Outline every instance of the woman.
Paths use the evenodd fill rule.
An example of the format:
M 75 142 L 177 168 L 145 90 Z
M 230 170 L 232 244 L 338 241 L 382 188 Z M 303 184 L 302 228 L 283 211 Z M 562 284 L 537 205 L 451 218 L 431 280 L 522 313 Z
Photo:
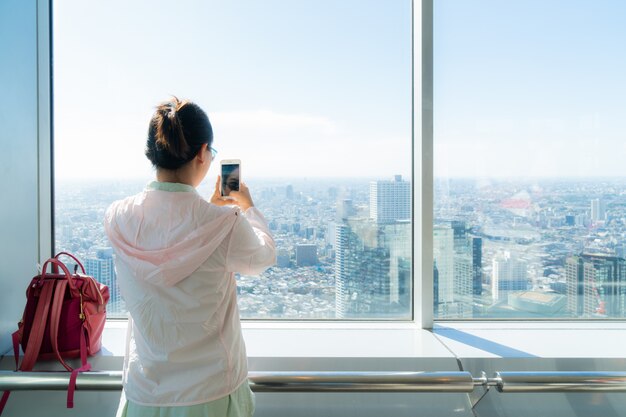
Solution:
M 259 274 L 275 262 L 275 245 L 263 216 L 254 206 L 248 189 L 244 183 L 226 199 L 220 196 L 219 176 L 210 202 L 203 199 L 195 190 L 205 177 L 215 156 L 212 128 L 206 113 L 194 103 L 174 98 L 159 105 L 150 122 L 145 154 L 156 168 L 156 179 L 143 192 L 112 204 L 105 215 L 105 230 L 116 254 L 115 262 L 119 287 L 130 314 L 127 353 L 124 368 L 124 391 L 117 416 L 252 416 L 254 409 L 254 399 L 247 382 L 247 358 L 239 320 L 234 273 Z

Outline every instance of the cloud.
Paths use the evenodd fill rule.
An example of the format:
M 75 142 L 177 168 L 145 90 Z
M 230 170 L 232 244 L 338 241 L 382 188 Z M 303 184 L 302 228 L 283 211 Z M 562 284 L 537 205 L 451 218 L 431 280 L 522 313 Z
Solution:
M 208 113 L 214 129 L 214 146 L 218 151 L 215 166 L 210 169 L 207 181 L 211 181 L 219 172 L 219 160 L 237 158 L 242 160 L 242 175 L 244 179 L 276 177 L 288 178 L 319 177 L 389 177 L 395 174 L 409 175 L 411 159 L 411 136 L 381 134 L 374 132 L 367 119 L 356 126 L 322 115 L 281 112 L 260 109 L 256 110 Z M 80 178 L 114 178 L 149 177 L 153 175 L 150 165 L 143 153 L 145 142 L 145 126 L 141 117 L 136 116 L 126 122 L 95 129 L 82 125 L 68 123 L 59 125 L 56 158 L 57 178 L 73 179 L 80 171 Z
M 298 114 L 282 113 L 266 110 L 252 110 L 254 111 L 216 112 L 209 115 L 214 126 L 215 136 L 214 146 L 219 150 L 218 159 L 240 158 L 248 177 L 300 177 L 341 176 L 360 177 L 376 175 L 390 176 L 396 173 L 410 173 L 410 136 L 404 139 L 405 149 L 400 149 L 398 138 L 383 137 L 354 130 L 328 117 L 308 114 Z M 398 163 L 406 155 L 406 162 Z M 404 172 L 397 171 L 401 165 Z
M 325 117 L 303 114 L 290 114 L 280 113 L 269 110 L 254 110 L 250 111 L 224 112 L 213 112 L 210 117 L 217 129 L 225 131 L 229 130 L 240 131 L 249 131 L 255 134 L 300 134 L 304 131 L 313 129 L 319 133 L 327 135 L 332 135 L 337 133 L 337 126 L 333 121 Z

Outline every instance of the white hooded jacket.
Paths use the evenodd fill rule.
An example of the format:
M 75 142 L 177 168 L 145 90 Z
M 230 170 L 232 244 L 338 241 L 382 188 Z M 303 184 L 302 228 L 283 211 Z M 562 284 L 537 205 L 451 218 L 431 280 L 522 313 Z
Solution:
M 116 255 L 117 280 L 130 315 L 126 360 L 124 367 L 124 386 L 126 397 L 135 403 L 154 406 L 194 405 L 214 400 L 234 392 L 247 378 L 247 358 L 239 320 L 234 273 L 259 274 L 275 262 L 275 245 L 262 214 L 254 206 L 243 213 L 237 208 L 215 206 L 203 199 L 193 187 L 181 184 L 153 182 L 141 193 L 113 203 L 105 214 L 105 230 Z

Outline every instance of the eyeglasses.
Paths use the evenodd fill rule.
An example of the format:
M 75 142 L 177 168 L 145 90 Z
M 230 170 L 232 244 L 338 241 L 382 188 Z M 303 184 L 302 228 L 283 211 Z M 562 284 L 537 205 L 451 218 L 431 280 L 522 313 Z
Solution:
M 215 158 L 217 154 L 217 150 L 212 147 L 210 147 L 211 156 L 211 160 L 212 162 Z

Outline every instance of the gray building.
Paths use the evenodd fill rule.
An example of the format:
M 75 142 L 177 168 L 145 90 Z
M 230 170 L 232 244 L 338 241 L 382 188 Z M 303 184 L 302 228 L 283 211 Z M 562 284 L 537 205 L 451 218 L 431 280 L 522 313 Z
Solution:
M 382 224 L 394 223 L 399 220 L 407 220 L 411 219 L 411 191 L 410 182 L 402 180 L 401 175 L 396 175 L 393 180 L 380 180 L 370 182 L 370 218 L 377 223 Z
M 313 244 L 296 244 L 295 248 L 295 252 L 296 264 L 298 267 L 307 266 L 313 266 L 318 264 L 317 249 L 317 245 Z

